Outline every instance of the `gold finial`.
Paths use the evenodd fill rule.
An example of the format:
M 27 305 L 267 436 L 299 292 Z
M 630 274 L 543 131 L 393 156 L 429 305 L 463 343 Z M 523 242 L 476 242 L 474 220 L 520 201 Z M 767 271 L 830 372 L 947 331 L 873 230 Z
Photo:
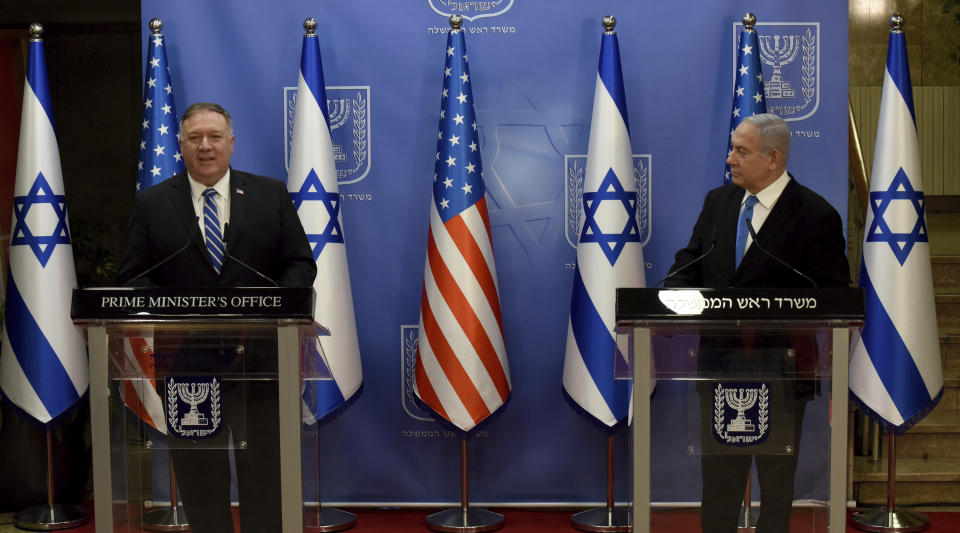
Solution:
M 894 33 L 903 33 L 904 23 L 904 18 L 901 13 L 897 12 L 890 17 L 890 21 L 891 31 Z
M 754 27 L 757 21 L 756 17 L 752 12 L 748 12 L 743 16 L 742 20 L 745 30 L 750 32 L 755 31 Z
M 462 15 L 454 14 L 450 16 L 449 21 L 452 30 L 457 31 L 461 29 L 463 19 Z
M 610 15 L 607 15 L 602 18 L 602 23 L 605 29 L 605 34 L 610 34 L 614 33 L 614 29 L 616 25 L 616 20 L 614 16 Z
M 39 23 L 32 23 L 29 27 L 28 31 L 31 41 L 38 41 L 42 40 L 42 35 L 44 31 L 43 26 Z
M 153 34 L 161 34 L 163 27 L 163 21 L 159 18 L 154 17 L 149 21 L 148 26 Z
M 311 17 L 304 20 L 303 25 L 306 32 L 306 36 L 316 36 L 315 30 L 318 24 L 316 18 Z

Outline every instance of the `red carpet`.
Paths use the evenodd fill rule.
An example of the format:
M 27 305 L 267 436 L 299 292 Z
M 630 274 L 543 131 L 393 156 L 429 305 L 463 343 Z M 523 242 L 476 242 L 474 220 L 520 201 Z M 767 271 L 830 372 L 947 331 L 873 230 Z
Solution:
M 348 509 L 358 515 L 358 525 L 349 531 L 357 533 L 400 533 L 428 531 L 425 524 L 425 517 L 437 510 L 383 509 Z M 505 526 L 499 531 L 519 533 L 547 533 L 576 531 L 570 526 L 570 517 L 575 511 L 510 509 L 494 509 L 505 516 Z M 653 516 L 653 533 L 700 533 L 698 513 L 692 509 L 671 511 L 654 511 Z M 826 514 L 819 511 L 815 516 L 812 511 L 795 511 L 790 533 L 827 533 Z M 931 526 L 927 533 L 960 533 L 960 512 L 932 512 L 926 513 L 931 519 Z M 93 522 L 70 531 L 74 533 L 94 533 Z M 846 533 L 856 533 L 860 531 L 849 525 Z

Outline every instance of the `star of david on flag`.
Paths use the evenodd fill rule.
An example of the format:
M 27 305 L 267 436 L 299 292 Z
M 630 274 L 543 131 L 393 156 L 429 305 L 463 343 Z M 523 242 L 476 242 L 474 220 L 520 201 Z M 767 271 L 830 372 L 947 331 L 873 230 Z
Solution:
M 448 33 L 432 194 L 423 290 L 421 300 L 418 349 L 416 356 L 414 388 L 418 397 L 439 415 L 463 431 L 469 431 L 501 407 L 511 394 L 509 366 L 504 343 L 503 327 L 480 153 L 478 129 L 463 29 L 453 28 Z
M 863 329 L 850 361 L 850 390 L 856 403 L 888 430 L 896 434 L 906 431 L 935 407 L 943 392 L 943 378 L 922 187 L 921 166 L 905 40 L 902 30 L 895 26 L 890 35 L 871 182 L 870 209 L 867 214 L 859 284 L 865 291 L 866 315 Z
M 328 193 L 325 189 L 315 170 L 311 168 L 310 172 L 298 191 L 290 193 L 295 209 L 299 210 L 304 201 L 319 201 L 326 211 L 327 221 L 320 233 L 306 233 L 312 248 L 314 260 L 318 259 L 327 243 L 344 243 L 339 219 L 340 205 L 340 196 L 336 192 Z
M 611 266 L 615 265 L 621 253 L 628 242 L 641 242 L 639 228 L 636 215 L 637 205 L 637 195 L 635 191 L 625 191 L 617 176 L 611 168 L 596 192 L 584 192 L 583 197 L 585 220 L 579 243 L 598 243 L 609 261 Z M 614 227 L 610 228 L 613 232 L 604 232 L 600 222 L 614 217 L 604 217 L 598 211 L 605 202 L 614 204 L 612 209 L 624 208 L 626 219 L 621 228 L 617 227 L 618 220 L 614 218 Z
M 752 115 L 766 113 L 766 103 L 759 51 L 758 34 L 754 28 L 755 18 L 748 14 L 744 19 L 744 27 L 739 36 L 736 69 L 734 73 L 734 82 L 733 101 L 727 155 L 732 152 L 732 137 L 733 132 L 743 119 Z M 725 164 L 724 184 L 732 180 L 729 166 Z
M 89 382 L 85 343 L 70 317 L 72 291 L 77 287 L 72 247 L 68 230 L 65 196 L 57 142 L 53 120 L 51 94 L 47 78 L 43 44 L 38 32 L 32 31 L 24 90 L 12 218 L 13 236 L 10 243 L 5 315 L 0 362 L 0 388 L 8 399 L 30 416 L 43 423 L 49 422 L 75 405 L 86 392 Z
M 636 218 L 637 188 L 633 175 L 633 164 L 627 110 L 617 34 L 611 31 L 602 36 L 588 149 L 583 197 L 584 224 L 577 249 L 577 264 L 574 275 L 563 372 L 563 387 L 567 395 L 585 411 L 608 427 L 615 426 L 629 415 L 632 393 L 629 380 L 616 379 L 617 369 L 628 367 L 625 354 L 617 348 L 615 332 L 615 289 L 621 287 L 645 287 L 643 252 Z
M 14 218 L 15 222 L 11 242 L 11 246 L 22 245 L 29 246 L 42 266 L 46 266 L 57 244 L 71 245 L 67 229 L 65 195 L 61 194 L 55 194 L 41 171 L 30 188 L 28 195 L 14 197 Z M 45 231 L 37 223 L 32 230 L 27 221 L 32 207 L 35 212 L 42 209 L 44 204 L 50 205 L 47 209 L 53 211 L 51 219 L 50 213 L 43 213 L 32 219 L 36 222 L 49 221 L 55 223 L 53 229 Z
M 916 191 L 901 167 L 887 189 L 882 191 L 871 191 L 869 196 L 873 220 L 865 235 L 866 242 L 887 242 L 902 267 L 914 246 L 918 242 L 928 242 L 927 230 L 925 221 L 924 198 L 922 191 Z M 893 202 L 903 203 L 897 201 L 906 201 L 916 214 L 916 219 L 907 232 L 893 232 L 885 217 L 887 210 L 891 208 Z
M 309 346 L 303 357 L 306 378 L 302 397 L 302 418 L 305 423 L 311 424 L 340 412 L 356 397 L 362 386 L 361 358 L 344 237 L 341 203 L 329 126 L 326 92 L 318 37 L 313 30 L 316 21 L 309 19 L 303 24 L 307 31 L 303 38 L 287 187 L 311 245 L 318 272 L 313 285 L 317 295 L 314 312 L 314 321 L 330 329 L 331 335 L 317 339 Z

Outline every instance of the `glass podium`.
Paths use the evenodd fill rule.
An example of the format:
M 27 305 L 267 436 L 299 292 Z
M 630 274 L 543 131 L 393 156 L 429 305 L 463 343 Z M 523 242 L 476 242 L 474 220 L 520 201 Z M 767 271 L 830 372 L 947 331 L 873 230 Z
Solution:
M 795 532 L 845 531 L 846 511 L 848 384 L 848 357 L 852 339 L 863 321 L 864 303 L 861 289 L 617 289 L 618 343 L 627 361 L 633 361 L 632 474 L 632 520 L 635 532 L 668 532 L 678 521 L 736 524 L 748 528 L 751 509 L 765 522 L 783 525 L 774 529 Z M 770 508 L 756 507 L 758 491 L 762 501 L 764 482 L 748 484 L 751 469 L 765 469 Z M 747 486 L 754 506 L 742 505 Z
M 230 454 L 237 466 L 258 462 L 255 450 L 264 450 L 280 468 L 268 474 L 279 480 L 281 522 L 276 528 L 286 533 L 303 531 L 303 499 L 301 441 L 304 435 L 301 414 L 303 386 L 311 380 L 330 379 L 316 337 L 330 333 L 312 320 L 314 297 L 313 288 L 105 288 L 74 291 L 72 318 L 85 331 L 89 353 L 95 532 L 188 531 L 189 516 L 155 521 L 156 514 L 183 514 L 176 504 L 185 487 L 193 496 L 206 490 L 204 478 L 183 465 L 199 465 L 197 470 L 205 469 L 204 459 Z M 241 506 L 256 507 L 258 497 L 238 498 L 237 470 L 230 465 L 232 513 L 245 514 Z M 273 417 L 280 432 L 263 431 L 263 421 Z

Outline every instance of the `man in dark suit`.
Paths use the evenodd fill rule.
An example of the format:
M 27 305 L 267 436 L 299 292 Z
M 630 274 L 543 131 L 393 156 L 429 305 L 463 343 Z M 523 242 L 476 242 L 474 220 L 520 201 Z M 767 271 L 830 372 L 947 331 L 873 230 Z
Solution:
M 162 287 L 247 287 L 262 286 L 311 287 L 317 272 L 305 233 L 283 182 L 229 168 L 235 139 L 229 114 L 218 104 L 196 103 L 182 115 L 180 145 L 186 171 L 137 194 L 117 279 L 119 285 Z M 214 439 L 196 442 L 170 437 L 170 448 L 191 530 L 197 533 L 224 533 L 234 531 L 230 497 L 230 467 L 227 449 L 232 436 L 237 471 L 242 532 L 274 533 L 280 527 L 279 446 L 276 346 L 276 337 L 252 330 L 247 338 L 210 341 L 217 334 L 208 330 L 177 338 L 158 331 L 153 340 L 157 374 L 218 374 L 273 376 L 274 380 L 223 380 L 223 429 Z M 164 264 L 145 275 L 141 274 L 168 258 Z
M 837 211 L 822 197 L 800 184 L 786 170 L 792 132 L 781 118 L 769 113 L 746 117 L 732 135 L 732 150 L 727 159 L 733 182 L 709 191 L 687 246 L 676 253 L 670 272 L 677 271 L 714 247 L 702 260 L 670 277 L 667 287 L 742 288 L 848 287 L 850 278 L 841 219 Z M 736 533 L 740 506 L 752 459 L 756 458 L 761 494 L 761 513 L 756 533 L 788 532 L 797 455 L 805 403 L 815 394 L 813 382 L 786 383 L 771 394 L 772 411 L 780 398 L 784 407 L 771 413 L 771 428 L 780 422 L 780 430 L 792 448 L 792 453 L 759 453 L 746 446 L 737 451 L 719 451 L 712 431 L 714 391 L 710 382 L 697 387 L 701 395 L 701 462 L 703 486 L 702 523 L 704 533 Z M 746 372 L 760 375 L 805 374 L 802 365 L 816 359 L 817 340 L 811 337 L 799 338 L 778 334 L 745 332 L 736 338 L 702 340 L 697 370 L 706 377 L 735 376 Z M 748 218 L 757 232 L 757 240 L 770 256 L 754 245 L 746 224 Z M 777 257 L 803 275 L 770 257 Z

